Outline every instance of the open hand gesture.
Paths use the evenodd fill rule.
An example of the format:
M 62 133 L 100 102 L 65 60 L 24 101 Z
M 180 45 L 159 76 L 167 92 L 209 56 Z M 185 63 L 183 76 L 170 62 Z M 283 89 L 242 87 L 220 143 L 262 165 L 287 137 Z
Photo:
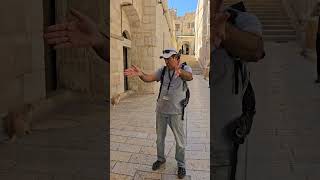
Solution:
M 139 76 L 143 75 L 142 70 L 138 67 L 134 65 L 131 66 L 133 67 L 124 70 L 124 75 L 130 77 Z
M 49 45 L 54 45 L 54 48 L 77 47 L 91 47 L 98 46 L 102 44 L 104 39 L 102 35 L 99 31 L 95 23 L 88 17 L 82 14 L 74 9 L 70 9 L 70 14 L 75 18 L 70 19 L 69 17 L 67 22 L 50 26 L 49 26 L 44 34 L 44 38 Z

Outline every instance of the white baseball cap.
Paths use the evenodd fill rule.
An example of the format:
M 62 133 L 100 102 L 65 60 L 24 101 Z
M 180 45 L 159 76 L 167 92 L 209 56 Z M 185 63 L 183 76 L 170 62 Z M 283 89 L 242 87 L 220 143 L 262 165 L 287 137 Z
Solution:
M 178 54 L 178 53 L 175 48 L 166 48 L 168 49 L 164 49 L 163 52 L 163 54 L 159 57 L 162 58 L 168 58 L 172 56 L 173 55 Z

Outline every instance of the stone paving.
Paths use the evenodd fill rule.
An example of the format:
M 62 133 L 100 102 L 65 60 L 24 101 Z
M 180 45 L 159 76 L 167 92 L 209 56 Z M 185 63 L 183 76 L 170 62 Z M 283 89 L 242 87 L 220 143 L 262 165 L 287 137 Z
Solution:
M 266 57 L 262 62 L 252 66 L 252 77 L 257 99 L 257 112 L 247 146 L 248 146 L 245 179 L 248 180 L 282 180 L 286 179 L 295 180 L 320 180 L 320 146 L 319 142 L 320 132 L 320 113 L 319 109 L 320 105 L 320 85 L 314 84 L 316 65 L 314 61 L 302 58 L 299 54 L 300 50 L 294 42 L 280 44 L 269 42 L 266 45 Z
M 266 42 L 267 57 L 260 63 L 252 65 L 252 79 L 257 99 L 257 113 L 248 142 L 247 158 L 239 157 L 246 160 L 244 179 L 249 180 L 316 180 L 320 179 L 320 149 L 319 140 L 320 134 L 319 127 L 320 85 L 314 84 L 315 72 L 315 60 L 304 59 L 298 55 L 300 51 L 294 43 L 287 43 L 279 44 Z M 29 179 L 36 180 L 100 180 L 105 177 L 104 170 L 106 162 L 105 157 L 106 147 L 104 143 L 108 132 L 105 126 L 108 106 L 101 100 L 78 99 L 58 106 L 43 118 L 42 123 L 37 124 L 33 133 L 22 138 L 13 144 L 0 144 L 0 179 L 7 180 Z M 176 163 L 174 157 L 174 138 L 169 128 L 166 140 L 166 150 L 167 162 L 165 166 L 156 172 L 151 170 L 152 161 L 156 160 L 155 107 L 157 93 L 126 98 L 111 110 L 110 147 L 110 165 L 111 175 L 109 179 L 126 179 L 130 180 L 147 179 L 176 179 Z M 210 133 L 209 92 L 208 83 L 200 76 L 195 76 L 194 80 L 189 83 L 191 90 L 191 99 L 187 109 L 187 122 L 188 136 L 186 152 L 187 166 L 187 179 L 198 180 L 209 180 L 209 151 Z
M 123 100 L 116 106 L 111 109 L 111 125 L 110 133 L 111 143 L 110 147 L 111 159 L 110 165 L 111 171 L 111 180 L 122 179 L 134 180 L 145 179 L 159 179 L 164 180 L 177 179 L 176 173 L 177 169 L 174 157 L 175 153 L 175 148 L 174 137 L 169 126 L 167 132 L 165 152 L 167 157 L 167 162 L 159 171 L 152 171 L 151 167 L 153 162 L 157 159 L 156 154 L 155 108 L 157 93 L 151 94 L 131 97 Z M 193 81 L 189 82 L 189 86 L 191 90 L 191 98 L 186 112 L 187 130 L 186 163 L 187 175 L 184 179 L 202 180 L 206 180 L 210 179 L 210 156 L 209 158 L 210 129 L 209 102 L 210 104 L 208 82 L 200 76 L 195 75 Z
M 106 149 L 105 145 L 106 129 L 106 121 L 108 104 L 100 100 L 91 100 L 84 98 L 80 98 L 76 98 L 63 104 L 55 105 L 53 109 L 50 109 L 50 113 L 40 118 L 33 128 L 33 133 L 19 139 L 13 144 L 0 143 L 0 179 L 3 180 L 92 180 L 99 180 L 106 179 Z

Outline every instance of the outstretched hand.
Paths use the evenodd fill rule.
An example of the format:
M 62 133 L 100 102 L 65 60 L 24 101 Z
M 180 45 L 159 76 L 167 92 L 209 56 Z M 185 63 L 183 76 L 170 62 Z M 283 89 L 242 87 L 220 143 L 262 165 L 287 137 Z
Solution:
M 130 77 L 139 76 L 143 75 L 142 70 L 138 67 L 134 65 L 131 66 L 133 67 L 124 70 L 124 75 Z
M 97 26 L 93 20 L 74 9 L 71 9 L 67 22 L 59 24 L 49 26 L 44 34 L 44 38 L 49 45 L 54 45 L 54 48 L 77 47 L 93 47 L 98 46 L 102 44 L 104 39 L 102 35 L 99 31 Z M 72 17 L 74 18 L 70 18 L 70 14 Z

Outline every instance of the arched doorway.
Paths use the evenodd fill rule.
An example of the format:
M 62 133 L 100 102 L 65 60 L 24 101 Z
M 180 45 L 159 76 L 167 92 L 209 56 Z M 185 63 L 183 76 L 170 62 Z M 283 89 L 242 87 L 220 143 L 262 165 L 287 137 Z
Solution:
M 189 44 L 183 44 L 182 47 L 182 54 L 189 55 L 190 48 Z

